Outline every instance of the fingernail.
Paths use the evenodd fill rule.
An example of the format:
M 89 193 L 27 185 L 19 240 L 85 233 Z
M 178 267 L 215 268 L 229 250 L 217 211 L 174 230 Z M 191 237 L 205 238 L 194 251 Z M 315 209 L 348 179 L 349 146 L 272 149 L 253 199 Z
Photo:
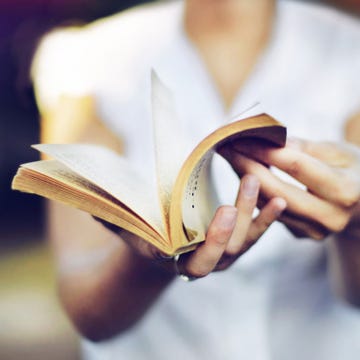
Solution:
M 223 208 L 222 219 L 222 223 L 224 227 L 230 228 L 234 227 L 236 222 L 237 217 L 237 213 L 238 211 L 236 207 L 231 206 L 227 206 Z
M 284 201 L 286 200 L 282 198 L 278 198 L 276 199 L 277 203 L 277 208 L 275 212 L 275 216 L 278 217 L 280 216 L 285 209 L 287 205 L 286 201 Z
M 295 150 L 301 150 L 301 141 L 299 139 L 292 137 L 288 137 L 286 143 L 286 147 L 288 147 Z
M 244 194 L 247 197 L 251 198 L 256 196 L 258 192 L 259 188 L 259 181 L 256 177 L 252 175 L 248 175 L 244 180 L 243 188 Z

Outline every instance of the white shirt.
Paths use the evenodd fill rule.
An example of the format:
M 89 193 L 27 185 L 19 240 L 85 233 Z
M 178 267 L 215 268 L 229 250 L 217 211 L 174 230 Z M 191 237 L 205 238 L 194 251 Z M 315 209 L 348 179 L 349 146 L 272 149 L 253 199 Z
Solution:
M 63 94 L 74 95 L 95 94 L 100 117 L 111 129 L 125 140 L 127 157 L 141 170 L 150 172 L 154 169 L 150 104 L 150 68 L 154 67 L 160 77 L 175 94 L 181 127 L 188 134 L 189 148 L 232 115 L 261 99 L 267 110 L 287 126 L 290 135 L 316 140 L 342 141 L 344 119 L 360 109 L 360 26 L 354 19 L 323 7 L 291 2 L 279 2 L 271 41 L 250 77 L 236 98 L 229 112 L 225 112 L 218 93 L 199 55 L 184 33 L 182 22 L 183 4 L 178 1 L 140 7 L 95 23 L 80 30 L 70 29 L 50 34 L 42 43 L 34 62 L 33 71 L 40 108 L 48 108 Z M 86 359 L 126 359 L 135 360 L 150 359 L 225 360 L 241 359 L 268 360 L 301 360 L 306 359 L 329 360 L 358 360 L 360 355 L 360 312 L 338 301 L 332 293 L 327 278 L 325 245 L 311 240 L 297 240 L 280 224 L 274 224 L 254 247 L 225 272 L 213 274 L 191 284 L 175 281 L 136 326 L 125 334 L 100 344 L 83 343 Z M 215 169 L 215 178 L 223 203 L 232 203 L 237 184 L 236 176 Z

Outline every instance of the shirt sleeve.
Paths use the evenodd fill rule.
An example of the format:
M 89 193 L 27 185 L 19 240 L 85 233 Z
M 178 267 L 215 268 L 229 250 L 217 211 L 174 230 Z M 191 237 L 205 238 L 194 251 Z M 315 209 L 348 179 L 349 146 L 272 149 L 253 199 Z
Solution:
M 39 45 L 34 57 L 31 70 L 31 75 L 34 86 L 37 102 L 41 113 L 45 112 L 49 109 L 53 108 L 62 95 L 73 96 L 82 96 L 91 94 L 93 90 L 91 76 L 90 65 L 86 58 L 89 56 L 88 45 L 86 39 L 79 28 L 69 28 L 51 32 L 43 37 Z

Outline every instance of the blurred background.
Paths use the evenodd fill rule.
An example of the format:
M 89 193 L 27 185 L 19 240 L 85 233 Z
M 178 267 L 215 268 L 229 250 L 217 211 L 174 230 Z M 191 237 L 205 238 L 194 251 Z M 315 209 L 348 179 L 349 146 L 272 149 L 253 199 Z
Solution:
M 63 359 L 70 360 L 80 359 L 78 340 L 75 332 L 65 318 L 57 301 L 53 266 L 50 253 L 46 241 L 45 216 L 44 205 L 40 198 L 11 191 L 9 186 L 19 164 L 37 159 L 37 153 L 29 148 L 31 144 L 38 143 L 39 119 L 29 75 L 29 70 L 33 53 L 41 36 L 54 27 L 77 23 L 86 23 L 147 1 L 141 0 L 0 0 L 0 325 L 0 360 L 18 360 L 22 359 L 51 360 Z M 328 3 L 354 15 L 360 14 L 360 0 L 329 0 Z
M 136 0 L 119 1 L 107 0 L 0 0 L 0 325 L 0 360 L 7 360 L 58 360 L 62 359 L 71 360 L 80 359 L 78 341 L 75 333 L 63 314 L 57 301 L 53 266 L 50 253 L 46 243 L 45 214 L 43 201 L 38 197 L 11 191 L 9 186 L 19 164 L 37 159 L 37 153 L 30 149 L 30 145 L 38 142 L 39 118 L 29 77 L 29 70 L 33 53 L 41 36 L 54 27 L 85 23 L 146 1 Z

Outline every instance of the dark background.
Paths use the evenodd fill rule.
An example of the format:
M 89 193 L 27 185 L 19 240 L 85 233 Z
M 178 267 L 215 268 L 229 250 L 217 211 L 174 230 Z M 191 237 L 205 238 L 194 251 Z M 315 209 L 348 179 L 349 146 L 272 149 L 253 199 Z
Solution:
M 39 118 L 29 77 L 29 68 L 36 45 L 41 36 L 54 27 L 77 23 L 85 23 L 121 10 L 134 5 L 146 2 L 146 0 L 130 0 L 124 1 L 100 0 L 0 0 L 0 236 L 1 246 L 18 245 L 25 241 L 36 241 L 42 237 L 44 218 L 43 200 L 36 196 L 10 191 L 11 181 L 19 164 L 37 159 L 37 152 L 30 149 L 30 145 L 38 142 L 39 124 Z
M 58 301 L 56 286 L 56 277 L 54 261 L 47 243 L 45 233 L 45 212 L 43 200 L 39 197 L 10 190 L 11 181 L 20 163 L 37 160 L 37 152 L 30 149 L 30 145 L 38 142 L 39 118 L 29 77 L 29 70 L 33 53 L 41 36 L 54 27 L 85 23 L 145 1 L 137 0 L 118 1 L 108 0 L 0 0 L 0 325 L 0 360 L 80 360 L 79 338 L 63 312 Z

